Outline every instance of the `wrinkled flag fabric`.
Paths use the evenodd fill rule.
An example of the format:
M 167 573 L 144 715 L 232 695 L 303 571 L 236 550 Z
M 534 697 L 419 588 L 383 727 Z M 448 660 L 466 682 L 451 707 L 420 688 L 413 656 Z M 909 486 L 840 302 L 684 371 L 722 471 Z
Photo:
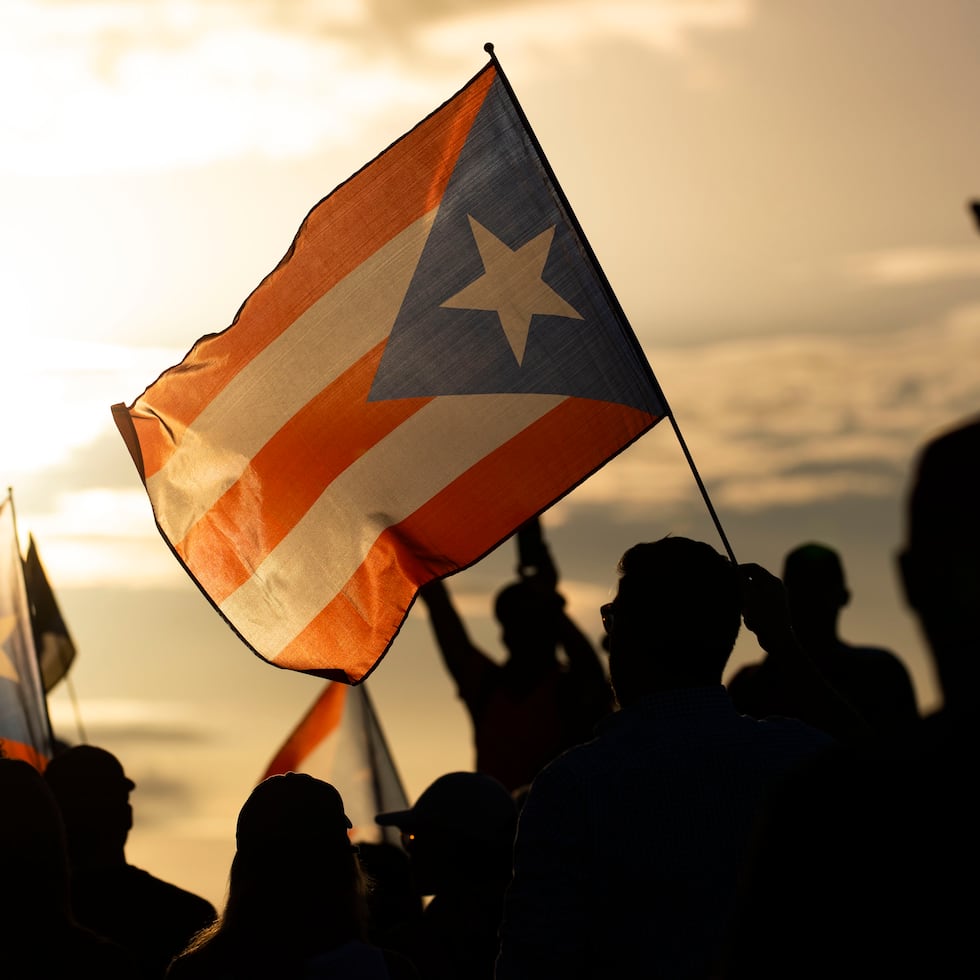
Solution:
M 50 692 L 58 682 L 64 678 L 75 659 L 76 649 L 45 571 L 33 536 L 28 536 L 28 551 L 24 561 L 24 575 L 30 610 L 33 639 L 39 662 L 45 692 Z
M 373 819 L 379 812 L 408 809 L 409 804 L 402 781 L 365 684 L 352 686 L 331 680 L 274 756 L 261 779 L 291 771 L 304 772 L 331 783 L 341 793 L 347 815 L 352 823 L 351 836 L 354 841 L 375 843 L 382 841 L 398 844 L 400 836 L 396 828 L 381 828 Z
M 30 615 L 14 515 L 12 499 L 9 494 L 0 503 L 0 756 L 26 760 L 42 772 L 52 754 L 52 740 L 46 700 L 32 635 Z
M 252 651 L 274 665 L 356 684 L 366 677 L 390 648 L 422 584 L 475 563 L 653 426 L 666 413 L 653 374 L 547 166 L 496 63 L 491 61 L 460 92 L 320 202 L 307 216 L 286 256 L 245 301 L 230 328 L 199 339 L 181 363 L 165 372 L 129 406 L 113 405 L 115 419 L 145 485 L 158 528 L 187 572 Z

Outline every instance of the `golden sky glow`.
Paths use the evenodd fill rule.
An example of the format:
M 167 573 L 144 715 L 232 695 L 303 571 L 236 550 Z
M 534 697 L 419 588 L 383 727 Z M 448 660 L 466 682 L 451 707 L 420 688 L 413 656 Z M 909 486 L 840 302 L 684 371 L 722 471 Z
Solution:
M 282 257 L 305 214 L 316 202 L 459 89 L 487 60 L 482 44 L 490 40 L 608 278 L 636 331 L 723 518 L 738 530 L 737 554 L 777 567 L 795 535 L 831 539 L 854 569 L 857 639 L 895 644 L 913 665 L 921 698 L 934 698 L 932 678 L 890 578 L 906 470 L 915 447 L 934 430 L 980 405 L 980 238 L 965 203 L 980 192 L 976 94 L 980 89 L 980 6 L 968 0 L 431 0 L 8 0 L 0 5 L 0 282 L 3 298 L 0 376 L 0 482 L 14 487 L 22 538 L 33 532 L 56 590 L 72 589 L 70 620 L 81 652 L 73 673 L 93 730 L 127 753 L 152 822 L 181 831 L 187 870 L 220 901 L 220 859 L 205 872 L 201 854 L 228 830 L 238 802 L 317 687 L 253 661 L 189 583 L 158 535 L 144 491 L 111 419 L 111 404 L 132 401 L 202 335 L 226 328 L 247 295 Z M 576 490 L 545 517 L 566 550 L 557 554 L 572 612 L 594 633 L 595 608 L 611 588 L 621 535 L 712 532 L 671 430 L 663 423 Z M 412 790 L 468 757 L 466 723 L 431 649 L 422 615 L 415 611 L 403 643 L 378 670 L 375 698 L 406 748 Z M 488 595 L 513 566 L 508 552 L 451 583 L 486 644 L 495 643 Z M 183 602 L 138 640 L 121 628 L 133 611 L 101 605 L 95 591 L 162 589 Z M 398 716 L 399 697 L 408 690 L 432 725 L 418 733 Z M 197 722 L 211 726 L 176 745 L 154 739 Z M 210 708 L 198 713 L 181 702 L 181 682 Z M 73 710 L 58 695 L 55 718 L 70 728 Z M 166 633 L 165 654 L 140 659 Z M 221 740 L 236 726 L 249 727 L 233 745 Z M 234 674 L 239 707 L 222 686 Z

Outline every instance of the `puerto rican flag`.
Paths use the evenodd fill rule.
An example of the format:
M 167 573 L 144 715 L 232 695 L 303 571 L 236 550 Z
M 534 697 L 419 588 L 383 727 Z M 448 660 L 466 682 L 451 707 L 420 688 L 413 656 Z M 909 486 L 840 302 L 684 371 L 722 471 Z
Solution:
M 329 782 L 339 791 L 344 801 L 345 811 L 352 824 L 350 835 L 354 841 L 401 843 L 397 828 L 380 827 L 373 818 L 382 812 L 407 809 L 410 805 L 397 767 L 365 684 L 353 686 L 335 681 L 329 681 L 276 752 L 263 773 L 262 779 L 292 771 L 306 773 Z
M 0 502 L 0 756 L 25 760 L 42 772 L 52 755 L 52 736 L 45 693 L 31 628 L 30 609 L 17 533 L 12 494 L 8 493 Z
M 158 528 L 187 572 L 254 654 L 277 666 L 355 684 L 367 677 L 391 646 L 422 584 L 475 563 L 656 424 L 667 413 L 656 380 L 495 60 L 491 60 L 461 91 L 316 205 L 303 222 L 288 253 L 247 299 L 227 330 L 200 338 L 181 363 L 165 372 L 130 405 L 114 405 L 113 413 L 148 493 Z

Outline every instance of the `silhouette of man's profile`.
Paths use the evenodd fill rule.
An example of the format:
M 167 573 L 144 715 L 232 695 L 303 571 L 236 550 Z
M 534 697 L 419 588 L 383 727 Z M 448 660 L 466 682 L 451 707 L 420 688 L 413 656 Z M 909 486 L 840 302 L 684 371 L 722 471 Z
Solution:
M 0 879 L 6 898 L 0 922 L 0 975 L 11 980 L 41 980 L 48 977 L 91 976 L 111 980 L 146 980 L 149 976 L 129 951 L 80 924 L 72 911 L 70 891 L 70 871 L 64 825 L 57 803 L 40 772 L 23 760 L 0 757 Z
M 414 879 L 420 895 L 432 896 L 420 918 L 389 934 L 391 943 L 414 960 L 423 980 L 492 980 L 504 891 L 510 879 L 512 850 L 517 820 L 517 805 L 502 783 L 483 773 L 460 771 L 444 774 L 431 783 L 408 810 L 379 813 L 375 819 L 380 825 L 399 827 L 411 864 Z
M 132 951 L 154 975 L 162 977 L 171 959 L 187 944 L 192 935 L 215 920 L 216 908 L 204 898 L 128 863 L 124 849 L 134 822 L 130 794 L 135 787 L 115 755 L 102 748 L 85 744 L 71 747 L 55 755 L 43 773 L 63 815 L 72 870 L 71 890 L 74 913 L 81 923 Z
M 742 609 L 771 645 L 791 635 L 780 582 L 757 565 L 740 569 L 705 542 L 670 536 L 634 546 L 621 557 L 616 597 L 600 611 L 609 636 L 609 673 L 620 709 L 601 723 L 595 739 L 566 751 L 535 777 L 521 811 L 514 856 L 514 876 L 506 897 L 496 978 L 502 980 L 548 976 L 585 978 L 651 976 L 674 980 L 706 976 L 719 949 L 735 894 L 738 865 L 758 807 L 774 780 L 833 744 L 827 735 L 794 719 L 759 721 L 738 713 L 720 680 L 740 629 Z

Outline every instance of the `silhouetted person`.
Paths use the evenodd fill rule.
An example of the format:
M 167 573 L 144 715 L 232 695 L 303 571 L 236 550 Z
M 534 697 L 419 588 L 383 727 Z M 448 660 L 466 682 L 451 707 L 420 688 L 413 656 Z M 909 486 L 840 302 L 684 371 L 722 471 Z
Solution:
M 132 956 L 124 949 L 78 924 L 72 912 L 69 889 L 69 868 L 63 823 L 56 803 L 41 774 L 25 761 L 0 757 L 0 883 L 4 896 L 0 925 L 0 975 L 6 980 L 47 980 L 64 977 L 97 977 L 103 980 L 146 980 Z
M 504 587 L 497 595 L 493 606 L 508 659 L 501 665 L 473 644 L 443 582 L 436 580 L 420 590 L 439 649 L 472 721 L 476 754 L 475 769 L 496 778 L 510 791 L 527 785 L 542 766 L 568 747 L 591 738 L 596 723 L 611 710 L 611 693 L 601 662 L 591 643 L 565 612 L 565 600 L 557 590 L 557 573 L 535 520 L 520 530 L 519 537 L 531 538 L 532 548 L 521 547 L 520 579 Z M 564 652 L 564 664 L 558 657 L 559 648 Z
M 405 958 L 367 943 L 367 907 L 364 882 L 355 847 L 347 834 L 351 826 L 341 796 L 331 784 L 306 774 L 291 772 L 269 777 L 256 786 L 240 810 L 236 830 L 236 851 L 230 871 L 227 902 L 218 921 L 202 932 L 170 966 L 167 978 L 221 980 L 300 980 L 417 980 L 417 975 Z
M 919 452 L 907 505 L 906 539 L 899 557 L 902 587 L 908 604 L 916 615 L 932 655 L 943 694 L 943 706 L 921 722 L 906 752 L 841 751 L 789 780 L 771 800 L 759 828 L 733 926 L 725 966 L 718 976 L 726 978 L 925 977 L 959 976 L 976 957 L 976 899 L 971 889 L 978 870 L 978 828 L 980 821 L 975 783 L 980 719 L 980 517 L 977 489 L 980 419 L 973 419 L 933 439 Z
M 806 543 L 790 551 L 785 558 L 783 576 L 796 638 L 827 682 L 861 714 L 875 732 L 885 738 L 905 738 L 919 719 L 914 687 L 906 667 L 896 654 L 882 647 L 854 645 L 843 640 L 839 633 L 839 615 L 851 599 L 839 554 L 822 543 Z M 768 658 L 740 669 L 727 685 L 737 709 L 758 718 L 776 715 L 794 716 L 816 723 L 801 706 L 793 683 L 788 681 L 778 662 Z
M 770 786 L 786 772 L 834 744 L 828 736 L 794 719 L 756 720 L 737 713 L 721 681 L 740 627 L 744 584 L 746 614 L 769 647 L 789 657 L 796 656 L 781 582 L 756 565 L 738 568 L 707 544 L 677 536 L 634 546 L 622 556 L 617 596 L 601 610 L 609 638 L 610 676 L 621 709 L 602 724 L 596 738 L 563 754 L 536 776 L 521 812 L 515 850 L 514 877 L 506 897 L 497 980 L 550 977 L 573 978 L 655 977 L 664 980 L 706 977 L 723 936 L 735 891 L 738 868 L 755 814 Z
M 420 922 L 388 933 L 391 945 L 409 955 L 424 980 L 492 980 L 504 891 L 510 879 L 513 844 L 518 808 L 507 790 L 495 779 L 479 772 L 453 772 L 437 778 L 419 797 L 411 809 L 380 814 L 375 818 L 380 825 L 400 828 L 419 894 L 430 897 Z
M 942 707 L 926 720 L 925 734 L 946 750 L 961 744 L 961 734 L 974 738 L 980 721 L 980 495 L 978 488 L 980 449 L 980 417 L 976 417 L 944 432 L 925 446 L 919 455 L 907 507 L 906 540 L 898 559 L 905 600 L 916 616 L 934 662 L 943 698 Z
M 65 824 L 71 868 L 71 895 L 75 917 L 83 924 L 132 951 L 154 976 L 162 977 L 168 964 L 198 930 L 210 924 L 216 917 L 215 907 L 204 898 L 128 863 L 124 848 L 134 821 L 129 795 L 136 785 L 127 777 L 118 759 L 107 750 L 91 745 L 78 745 L 64 750 L 49 762 L 44 775 L 61 811 Z

